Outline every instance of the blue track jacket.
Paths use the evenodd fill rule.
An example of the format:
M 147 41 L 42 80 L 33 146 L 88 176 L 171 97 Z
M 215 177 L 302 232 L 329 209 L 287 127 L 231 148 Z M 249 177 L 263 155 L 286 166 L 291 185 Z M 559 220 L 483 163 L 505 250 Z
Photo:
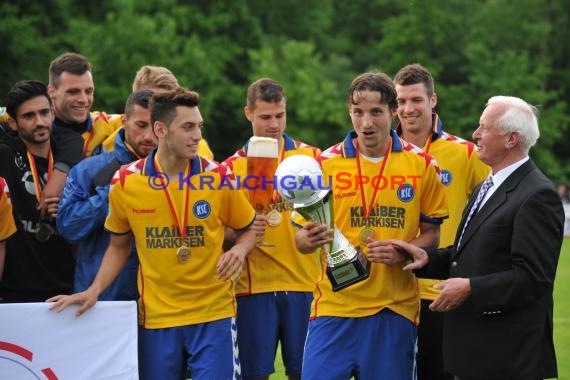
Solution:
M 78 244 L 78 250 L 74 281 L 74 292 L 80 292 L 88 288 L 94 279 L 110 240 L 110 233 L 104 229 L 104 224 L 108 211 L 108 197 L 110 180 L 115 172 L 120 166 L 137 160 L 136 156 L 125 147 L 124 140 L 124 130 L 119 130 L 120 138 L 116 138 L 114 151 L 105 153 L 85 159 L 72 168 L 68 175 L 62 195 L 56 220 L 56 224 L 59 234 L 72 244 Z M 135 246 L 133 241 L 130 256 L 123 270 L 117 278 L 100 296 L 99 300 L 138 300 L 137 280 L 138 262 Z

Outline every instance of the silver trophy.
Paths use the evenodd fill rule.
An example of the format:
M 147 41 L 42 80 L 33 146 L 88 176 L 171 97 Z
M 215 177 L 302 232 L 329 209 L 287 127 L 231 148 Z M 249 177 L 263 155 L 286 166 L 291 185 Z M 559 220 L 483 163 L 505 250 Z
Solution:
M 324 186 L 322 171 L 317 161 L 309 156 L 301 155 L 294 155 L 283 160 L 279 165 L 275 174 L 276 186 L 280 195 L 293 204 L 294 210 L 306 219 L 319 224 L 324 224 L 333 230 L 333 241 L 323 247 L 326 258 L 327 266 L 326 272 L 335 292 L 368 278 L 370 271 L 370 263 L 359 248 L 355 248 L 334 224 L 332 191 Z

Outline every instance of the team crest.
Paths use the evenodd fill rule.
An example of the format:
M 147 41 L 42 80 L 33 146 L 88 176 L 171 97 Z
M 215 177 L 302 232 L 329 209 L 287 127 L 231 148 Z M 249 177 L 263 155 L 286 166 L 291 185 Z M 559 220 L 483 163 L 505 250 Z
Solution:
M 452 175 L 450 171 L 444 169 L 440 171 L 440 176 L 442 184 L 447 187 L 448 186 L 451 184 L 452 179 Z
M 195 203 L 194 204 L 192 209 L 195 217 L 200 219 L 204 219 L 208 217 L 210 215 L 211 211 L 211 206 L 207 201 L 203 200 L 200 200 Z
M 401 185 L 400 185 L 397 190 L 397 195 L 400 201 L 404 202 L 405 203 L 409 202 L 413 199 L 415 194 L 415 190 L 411 184 L 405 183 Z

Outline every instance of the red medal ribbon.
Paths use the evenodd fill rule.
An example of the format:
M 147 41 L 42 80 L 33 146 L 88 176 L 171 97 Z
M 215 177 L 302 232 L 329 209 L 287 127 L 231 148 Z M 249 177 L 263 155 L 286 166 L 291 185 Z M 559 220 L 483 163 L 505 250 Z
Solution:
M 190 185 L 184 185 L 186 188 L 183 199 L 184 207 L 183 223 L 184 229 L 180 223 L 180 219 L 177 215 L 175 205 L 171 196 L 168 189 L 168 186 L 164 187 L 163 190 L 168 202 L 171 213 L 175 222 L 175 224 L 182 238 L 186 238 L 187 228 L 188 214 L 189 192 Z M 154 165 L 157 172 L 163 172 L 158 162 L 154 156 Z M 189 161 L 184 178 L 189 178 L 190 170 L 191 165 Z
M 39 205 L 41 202 L 41 191 L 42 189 L 35 159 L 32 153 L 31 153 L 29 149 L 27 151 L 27 155 L 29 162 L 32 176 L 36 192 L 36 197 Z M 54 162 L 53 156 L 51 152 L 51 147 L 48 152 L 48 167 L 47 176 L 48 182 L 51 177 Z
M 386 152 L 385 152 L 383 161 L 380 168 L 378 176 L 379 180 L 378 186 L 375 186 L 370 204 L 367 206 L 365 199 L 365 195 L 364 186 L 362 179 L 362 171 L 360 161 L 360 155 L 358 143 L 358 138 L 356 141 L 356 159 L 357 167 L 359 178 L 359 184 L 362 203 L 365 210 L 365 220 L 368 219 L 375 202 L 384 170 L 391 150 L 392 143 L 392 139 L 389 137 L 388 146 Z

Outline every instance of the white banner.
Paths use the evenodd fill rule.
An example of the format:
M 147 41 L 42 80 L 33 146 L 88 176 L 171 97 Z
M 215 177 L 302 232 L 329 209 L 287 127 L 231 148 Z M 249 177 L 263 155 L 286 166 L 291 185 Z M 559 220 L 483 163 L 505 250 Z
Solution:
M 95 306 L 79 317 L 74 316 L 78 306 L 72 306 L 59 313 L 49 311 L 50 303 L 0 304 L 0 379 L 23 380 L 31 379 L 52 380 L 87 380 L 102 379 L 131 380 L 138 379 L 137 334 L 137 318 L 136 301 L 123 302 L 97 302 Z

